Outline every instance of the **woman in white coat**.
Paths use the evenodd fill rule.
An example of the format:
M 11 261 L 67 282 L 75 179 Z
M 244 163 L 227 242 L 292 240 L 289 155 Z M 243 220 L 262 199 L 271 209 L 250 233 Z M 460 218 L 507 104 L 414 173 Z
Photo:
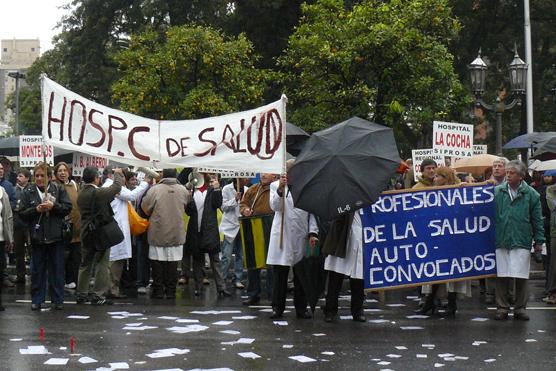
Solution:
M 351 310 L 353 321 L 365 322 L 365 317 L 363 313 L 364 290 L 363 275 L 363 255 L 362 224 L 359 210 L 355 212 L 346 215 L 336 220 L 332 225 L 325 242 L 323 252 L 328 255 L 325 261 L 325 270 L 329 271 L 327 292 L 325 310 L 325 322 L 332 322 L 338 311 L 338 298 L 342 285 L 344 277 L 349 277 L 350 282 L 351 300 Z
M 133 191 L 129 190 L 126 186 L 122 186 L 120 193 L 115 197 L 111 203 L 112 208 L 114 213 L 114 217 L 118 224 L 124 235 L 124 240 L 120 243 L 110 248 L 110 277 L 111 281 L 110 288 L 110 296 L 114 298 L 125 298 L 125 295 L 120 292 L 120 283 L 125 261 L 132 257 L 131 237 L 128 212 L 128 201 L 133 203 L 145 193 L 149 186 L 151 179 L 146 177 L 148 181 L 142 181 Z M 126 183 L 134 174 L 128 170 L 124 170 L 124 174 Z M 108 178 L 103 185 L 103 187 L 109 187 L 113 182 L 111 178 Z M 106 174 L 110 177 L 112 174 Z
M 312 318 L 307 311 L 307 301 L 302 287 L 297 277 L 294 265 L 300 261 L 304 256 L 307 243 L 314 247 L 318 239 L 318 227 L 314 217 L 305 211 L 294 207 L 292 196 L 287 186 L 287 175 L 282 175 L 279 181 L 273 182 L 270 186 L 270 206 L 275 213 L 272 226 L 266 265 L 273 265 L 273 279 L 272 302 L 273 313 L 270 318 L 274 319 L 281 318 L 285 308 L 288 276 L 290 267 L 294 267 L 293 273 L 294 277 L 294 304 L 298 318 Z M 283 233 L 281 239 L 281 229 L 283 219 Z M 291 166 L 293 162 L 289 161 L 287 165 Z

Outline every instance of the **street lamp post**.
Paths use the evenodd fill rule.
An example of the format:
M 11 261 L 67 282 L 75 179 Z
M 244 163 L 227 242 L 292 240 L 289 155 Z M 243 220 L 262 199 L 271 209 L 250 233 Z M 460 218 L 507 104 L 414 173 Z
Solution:
M 8 76 L 14 78 L 16 83 L 16 89 L 15 87 L 16 97 L 16 105 L 15 124 L 15 136 L 19 136 L 19 80 L 21 79 L 25 79 L 25 74 L 22 73 L 18 71 L 14 72 L 10 72 L 9 71 Z
M 504 111 L 509 110 L 517 105 L 521 107 L 521 97 L 525 92 L 526 88 L 527 70 L 527 64 L 519 57 L 516 46 L 514 46 L 514 58 L 508 67 L 509 71 L 511 92 L 516 97 L 508 104 L 505 103 L 504 98 L 498 95 L 495 102 L 492 104 L 485 103 L 481 97 L 485 90 L 487 65 L 481 57 L 481 52 L 480 48 L 477 58 L 468 66 L 470 73 L 472 90 L 475 96 L 475 106 L 480 107 L 496 114 L 496 154 L 502 155 L 502 115 Z

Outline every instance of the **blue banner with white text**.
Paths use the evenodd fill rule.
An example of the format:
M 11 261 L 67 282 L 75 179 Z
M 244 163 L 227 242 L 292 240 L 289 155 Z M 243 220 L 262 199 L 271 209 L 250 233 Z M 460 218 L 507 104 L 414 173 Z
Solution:
M 382 288 L 430 283 L 470 277 L 478 277 L 496 274 L 495 253 L 495 220 L 494 187 L 490 185 L 422 190 L 403 193 L 383 194 L 377 202 L 362 210 L 364 282 L 366 289 Z

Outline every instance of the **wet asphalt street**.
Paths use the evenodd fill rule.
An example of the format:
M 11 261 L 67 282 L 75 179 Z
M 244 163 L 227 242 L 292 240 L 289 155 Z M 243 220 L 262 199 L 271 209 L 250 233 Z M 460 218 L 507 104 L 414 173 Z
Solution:
M 542 302 L 542 281 L 530 281 L 529 322 L 509 320 L 504 322 L 493 321 L 494 311 L 483 303 L 477 286 L 473 288 L 473 298 L 458 301 L 459 309 L 456 319 L 444 319 L 436 315 L 424 318 L 411 317 L 416 306 L 416 289 L 407 289 L 387 293 L 385 303 L 379 303 L 377 295 L 368 294 L 366 305 L 367 323 L 354 323 L 349 315 L 349 296 L 340 300 L 340 318 L 334 323 L 324 323 L 322 311 L 318 309 L 314 319 L 296 319 L 294 312 L 287 313 L 279 323 L 269 319 L 270 308 L 264 299 L 256 308 L 241 306 L 241 290 L 236 290 L 230 298 L 217 298 L 213 282 L 198 299 L 194 299 L 191 285 L 180 288 L 176 301 L 152 300 L 144 296 L 120 300 L 110 306 L 75 305 L 69 294 L 63 311 L 45 310 L 36 313 L 30 310 L 29 286 L 2 290 L 6 312 L 0 312 L 0 370 L 46 370 L 69 369 L 103 370 L 128 368 L 133 370 L 190 369 L 273 370 L 296 369 L 349 370 L 556 370 L 556 306 L 548 306 Z M 70 348 L 70 339 L 74 337 L 74 354 Z M 45 336 L 41 339 L 40 333 L 42 327 Z M 21 354 L 35 352 L 49 354 Z

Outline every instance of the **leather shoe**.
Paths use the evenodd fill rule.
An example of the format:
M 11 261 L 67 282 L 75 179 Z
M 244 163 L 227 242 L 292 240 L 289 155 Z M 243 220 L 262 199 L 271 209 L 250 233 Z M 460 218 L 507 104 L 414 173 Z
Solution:
M 33 311 L 37 311 L 41 309 L 41 304 L 31 304 L 31 310 Z
M 366 317 L 364 315 L 360 314 L 356 315 L 353 315 L 353 321 L 360 322 L 366 322 Z
M 497 320 L 507 320 L 508 318 L 508 313 L 506 312 L 497 312 L 495 315 L 494 319 Z
M 14 287 L 15 285 L 9 278 L 5 278 L 2 283 L 4 287 Z
M 330 323 L 334 321 L 334 315 L 330 314 L 325 314 L 324 319 L 325 322 Z
M 231 296 L 231 293 L 225 289 L 221 290 L 220 289 L 219 294 L 220 296 L 227 297 Z
M 299 319 L 311 319 L 312 317 L 310 313 L 306 311 L 302 313 L 296 313 L 296 317 Z
M 271 316 L 268 318 L 273 319 L 279 319 L 283 317 L 282 313 L 275 311 L 273 311 Z
M 55 303 L 53 306 L 54 309 L 57 310 L 63 310 L 63 304 L 59 303 Z
M 519 313 L 514 313 L 514 320 L 529 321 L 530 319 L 530 317 L 525 313 L 521 312 Z
M 256 297 L 251 297 L 246 300 L 245 300 L 241 303 L 246 306 L 249 306 L 258 304 L 260 302 L 260 298 Z

